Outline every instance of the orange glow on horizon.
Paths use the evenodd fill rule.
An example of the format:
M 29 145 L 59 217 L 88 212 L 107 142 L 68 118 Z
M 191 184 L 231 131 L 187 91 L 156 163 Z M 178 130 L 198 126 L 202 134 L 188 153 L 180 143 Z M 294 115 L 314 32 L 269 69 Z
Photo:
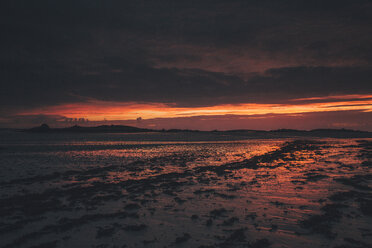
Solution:
M 254 103 L 228 104 L 205 107 L 178 107 L 173 104 L 153 103 L 128 103 L 100 101 L 91 101 L 82 103 L 66 104 L 56 106 L 52 106 L 35 109 L 27 112 L 17 113 L 20 115 L 42 114 L 47 115 L 60 115 L 69 118 L 85 118 L 94 121 L 109 120 L 107 121 L 118 120 L 129 120 L 141 117 L 144 119 L 163 118 L 189 117 L 196 116 L 227 115 L 248 115 L 283 114 L 296 114 L 316 112 L 339 111 L 344 111 L 357 110 L 365 112 L 372 112 L 372 95 L 348 95 L 346 96 L 338 96 L 319 98 L 295 99 L 300 101 L 305 100 L 342 98 L 344 101 L 331 102 L 322 102 L 298 104 L 262 104 Z M 348 101 L 348 100 L 356 97 L 359 100 Z
M 318 100 L 322 100 L 339 99 L 372 99 L 372 95 L 350 94 L 352 95 L 334 95 L 321 97 L 317 97 L 301 98 L 293 99 L 290 101 L 303 101 Z

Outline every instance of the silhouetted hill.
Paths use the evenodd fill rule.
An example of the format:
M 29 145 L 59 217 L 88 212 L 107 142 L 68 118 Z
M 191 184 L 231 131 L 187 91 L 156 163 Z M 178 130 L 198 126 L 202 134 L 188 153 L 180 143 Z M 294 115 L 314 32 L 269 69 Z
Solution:
M 27 131 L 34 132 L 46 132 L 51 131 L 50 127 L 46 124 L 42 124 L 41 126 L 32 128 L 27 130 Z
M 120 125 L 104 125 L 93 127 L 84 127 L 76 125 L 71 127 L 65 128 L 51 128 L 46 124 L 42 124 L 41 126 L 32 128 L 30 129 L 22 130 L 26 132 L 47 133 L 65 132 L 72 133 L 128 133 L 149 132 L 153 131 L 155 130 L 139 128 L 130 126 Z
M 344 129 L 316 129 L 308 131 L 304 130 L 286 129 L 282 129 L 266 131 L 260 130 L 247 130 L 243 129 L 237 130 L 220 131 L 216 130 L 212 131 L 204 131 L 184 129 L 180 129 L 156 130 L 133 127 L 134 126 L 116 125 L 104 125 L 93 127 L 74 126 L 66 128 L 51 128 L 46 124 L 42 124 L 41 126 L 23 130 L 24 132 L 45 133 L 121 133 L 130 133 L 153 132 L 180 133 L 185 133 L 189 132 L 196 133 L 200 133 L 227 134 L 237 136 L 243 136 L 249 138 L 280 138 L 303 137 L 319 137 L 342 138 L 372 138 L 372 132 Z
M 354 130 L 346 129 L 316 129 L 308 131 L 302 130 L 282 129 L 278 129 L 280 130 L 274 130 L 270 131 L 271 133 L 279 135 L 297 136 L 306 137 L 320 137 L 341 138 L 357 138 L 372 137 L 372 133 L 370 132 Z
M 323 138 L 321 137 L 328 138 L 326 137 L 333 138 L 372 138 L 372 132 L 354 130 L 346 129 L 316 129 L 308 131 L 304 130 L 288 129 L 282 129 L 266 131 L 260 130 L 241 130 L 231 130 L 223 132 L 236 135 L 249 135 L 250 137 L 265 138 L 280 138 L 303 137 L 318 137 Z

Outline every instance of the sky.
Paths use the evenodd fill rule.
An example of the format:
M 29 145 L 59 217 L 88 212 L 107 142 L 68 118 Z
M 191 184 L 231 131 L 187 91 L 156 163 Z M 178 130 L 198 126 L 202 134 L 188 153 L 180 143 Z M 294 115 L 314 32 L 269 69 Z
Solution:
M 178 0 L 127 1 L 111 0 L 13 0 L 0 2 L 0 27 L 2 31 L 0 38 L 0 127 L 30 127 L 46 123 L 53 127 L 80 125 L 123 124 L 157 129 L 172 128 L 208 130 L 251 129 L 267 130 L 285 128 L 307 129 L 324 128 L 342 128 L 372 131 L 372 0 L 314 0 L 310 1 L 294 0 Z

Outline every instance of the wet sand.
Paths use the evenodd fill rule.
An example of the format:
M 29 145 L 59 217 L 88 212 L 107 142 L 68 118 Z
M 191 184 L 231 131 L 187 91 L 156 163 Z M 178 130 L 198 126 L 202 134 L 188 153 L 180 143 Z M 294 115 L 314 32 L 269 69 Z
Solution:
M 305 139 L 174 141 L 125 141 L 125 137 L 120 139 L 114 138 L 109 141 L 87 140 L 71 141 L 67 140 L 21 141 L 1 145 L 0 156 L 2 171 L 0 178 L 0 247 L 320 247 L 372 247 L 372 139 Z

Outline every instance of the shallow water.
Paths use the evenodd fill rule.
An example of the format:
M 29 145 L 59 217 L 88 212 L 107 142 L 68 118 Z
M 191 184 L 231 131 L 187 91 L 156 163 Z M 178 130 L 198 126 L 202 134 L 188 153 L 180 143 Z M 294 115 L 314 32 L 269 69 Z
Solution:
M 0 247 L 263 247 L 370 247 L 372 243 L 372 175 L 371 171 L 372 139 L 310 139 L 299 141 L 291 139 L 248 139 L 244 137 L 207 133 L 83 134 L 29 134 L 10 132 L 0 132 L 0 141 L 0 233 Z

